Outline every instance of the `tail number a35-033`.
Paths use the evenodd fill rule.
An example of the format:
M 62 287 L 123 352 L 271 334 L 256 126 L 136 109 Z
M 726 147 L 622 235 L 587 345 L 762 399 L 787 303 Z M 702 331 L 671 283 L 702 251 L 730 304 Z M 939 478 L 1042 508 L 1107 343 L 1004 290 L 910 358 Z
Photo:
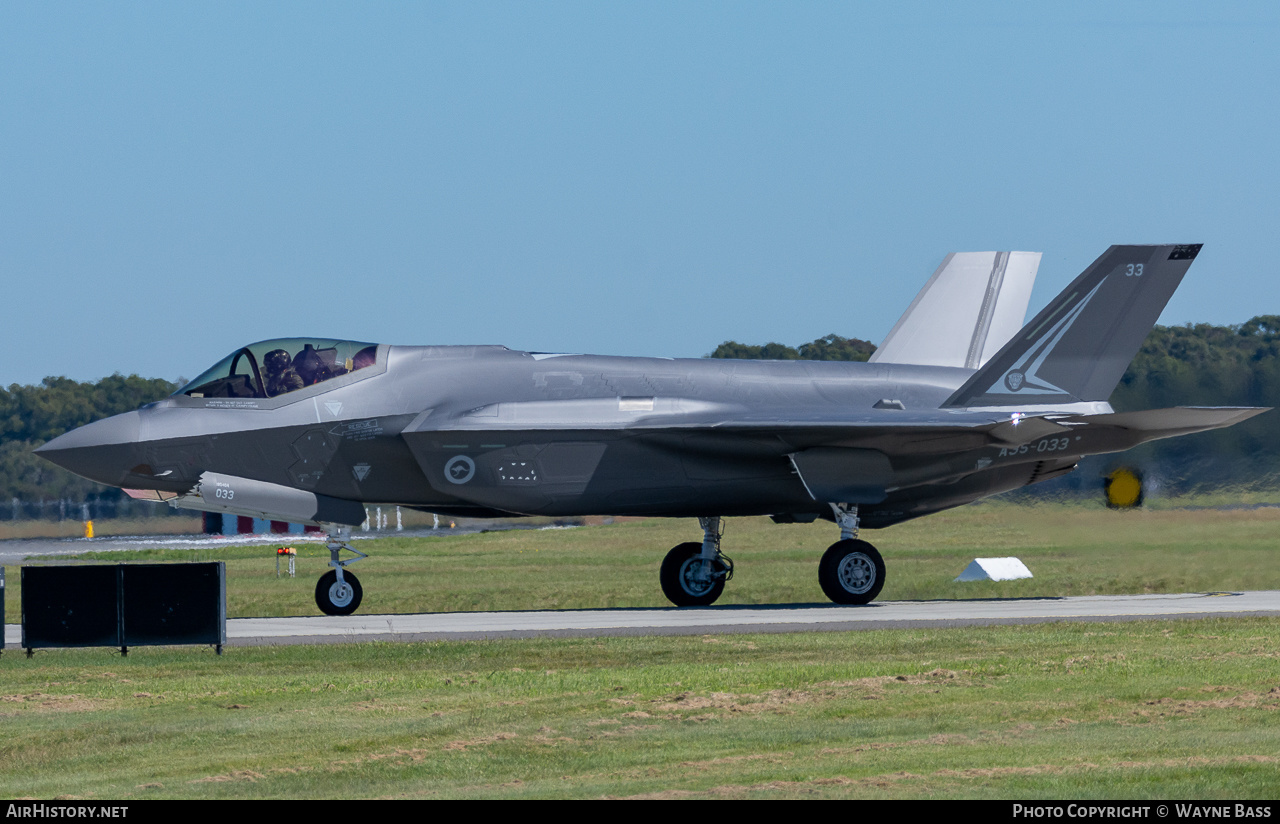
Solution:
M 1033 443 L 1012 447 L 1001 448 L 998 457 L 1009 457 L 1034 453 L 1041 454 L 1067 450 L 1071 442 L 1070 437 L 1060 437 L 1056 438 L 1045 438 Z

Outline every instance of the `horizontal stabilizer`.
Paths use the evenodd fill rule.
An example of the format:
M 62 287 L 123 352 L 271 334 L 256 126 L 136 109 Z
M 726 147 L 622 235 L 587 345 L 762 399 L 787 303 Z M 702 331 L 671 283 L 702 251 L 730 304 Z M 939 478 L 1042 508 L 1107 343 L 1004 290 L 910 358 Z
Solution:
M 1161 409 L 1090 415 L 1061 415 L 1026 417 L 1016 423 L 1006 422 L 988 429 L 985 433 L 989 444 L 1001 446 L 1051 441 L 1060 437 L 1089 436 L 1087 454 L 1098 454 L 1125 450 L 1150 441 L 1228 427 L 1267 411 L 1269 408 L 1247 407 L 1177 407 Z
M 944 260 L 872 356 L 869 362 L 929 365 L 976 369 L 981 367 L 1022 327 L 1041 256 L 1038 252 L 952 252 Z
M 1058 420 L 1063 423 L 1124 429 L 1138 436 L 1137 443 L 1228 427 L 1253 417 L 1271 409 L 1266 407 L 1176 407 L 1170 408 L 1106 414 L 1073 416 Z

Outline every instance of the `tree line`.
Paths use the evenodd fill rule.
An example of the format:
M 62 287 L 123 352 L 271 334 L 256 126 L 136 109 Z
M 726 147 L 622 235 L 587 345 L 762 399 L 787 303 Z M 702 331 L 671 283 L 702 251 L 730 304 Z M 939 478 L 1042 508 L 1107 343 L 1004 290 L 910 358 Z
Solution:
M 833 334 L 794 347 L 774 342 L 761 345 L 750 345 L 728 340 L 721 344 L 706 358 L 733 359 L 794 360 L 856 361 L 866 362 L 878 347 L 868 341 L 855 338 L 846 338 Z
M 32 454 L 32 450 L 54 437 L 84 424 L 134 409 L 172 394 L 179 387 L 170 381 L 115 374 L 96 382 L 79 382 L 63 377 L 47 377 L 38 385 L 14 385 L 0 389 L 0 518 L 37 517 L 78 517 L 124 514 L 167 514 L 168 509 L 142 504 L 134 507 L 120 491 L 82 478 Z
M 1261 315 L 1234 327 L 1193 324 L 1153 328 L 1110 399 L 1117 412 L 1176 406 L 1280 406 L 1280 315 Z M 1121 460 L 1152 467 L 1171 487 L 1192 488 L 1205 485 L 1255 483 L 1273 489 L 1280 481 L 1280 412 L 1268 412 L 1226 429 L 1152 442 L 1126 453 Z

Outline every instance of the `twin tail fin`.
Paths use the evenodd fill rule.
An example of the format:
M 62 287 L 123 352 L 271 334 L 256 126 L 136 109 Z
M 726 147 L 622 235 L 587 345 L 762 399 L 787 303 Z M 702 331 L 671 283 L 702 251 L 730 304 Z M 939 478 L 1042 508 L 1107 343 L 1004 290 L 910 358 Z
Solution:
M 872 356 L 870 362 L 931 365 L 977 369 L 986 363 L 1022 326 L 1041 256 L 1040 252 L 997 251 L 949 253 Z
M 1178 245 L 1136 245 L 1112 246 L 1027 324 L 943 404 L 942 408 L 1002 407 L 1106 401 L 1114 389 L 1201 248 L 1201 244 Z

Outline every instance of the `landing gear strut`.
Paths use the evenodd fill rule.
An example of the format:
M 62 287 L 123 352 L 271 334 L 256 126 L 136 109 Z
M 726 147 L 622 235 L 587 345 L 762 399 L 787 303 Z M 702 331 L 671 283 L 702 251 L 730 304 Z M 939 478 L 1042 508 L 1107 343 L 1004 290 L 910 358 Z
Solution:
M 825 594 L 834 602 L 840 604 L 865 604 L 875 599 L 881 590 L 885 580 L 885 566 L 880 554 L 870 543 L 857 539 L 859 524 L 856 505 L 831 504 L 836 521 L 841 528 L 841 538 L 825 552 L 819 566 L 819 582 Z
M 719 551 L 722 526 L 720 516 L 698 518 L 704 532 L 703 543 L 689 542 L 675 546 L 666 556 L 660 569 L 660 580 L 663 592 L 672 603 L 678 606 L 706 606 L 715 602 L 723 591 L 725 584 L 733 576 L 733 561 Z
M 331 558 L 329 564 L 333 569 L 321 576 L 316 586 L 315 599 L 320 610 L 327 615 L 351 615 L 359 606 L 362 599 L 362 588 L 355 575 L 345 570 L 346 566 L 364 559 L 367 555 L 356 550 L 349 545 L 350 527 L 344 526 L 333 526 L 327 533 L 327 545 Z M 343 548 L 359 556 L 349 560 L 340 560 L 339 555 Z

